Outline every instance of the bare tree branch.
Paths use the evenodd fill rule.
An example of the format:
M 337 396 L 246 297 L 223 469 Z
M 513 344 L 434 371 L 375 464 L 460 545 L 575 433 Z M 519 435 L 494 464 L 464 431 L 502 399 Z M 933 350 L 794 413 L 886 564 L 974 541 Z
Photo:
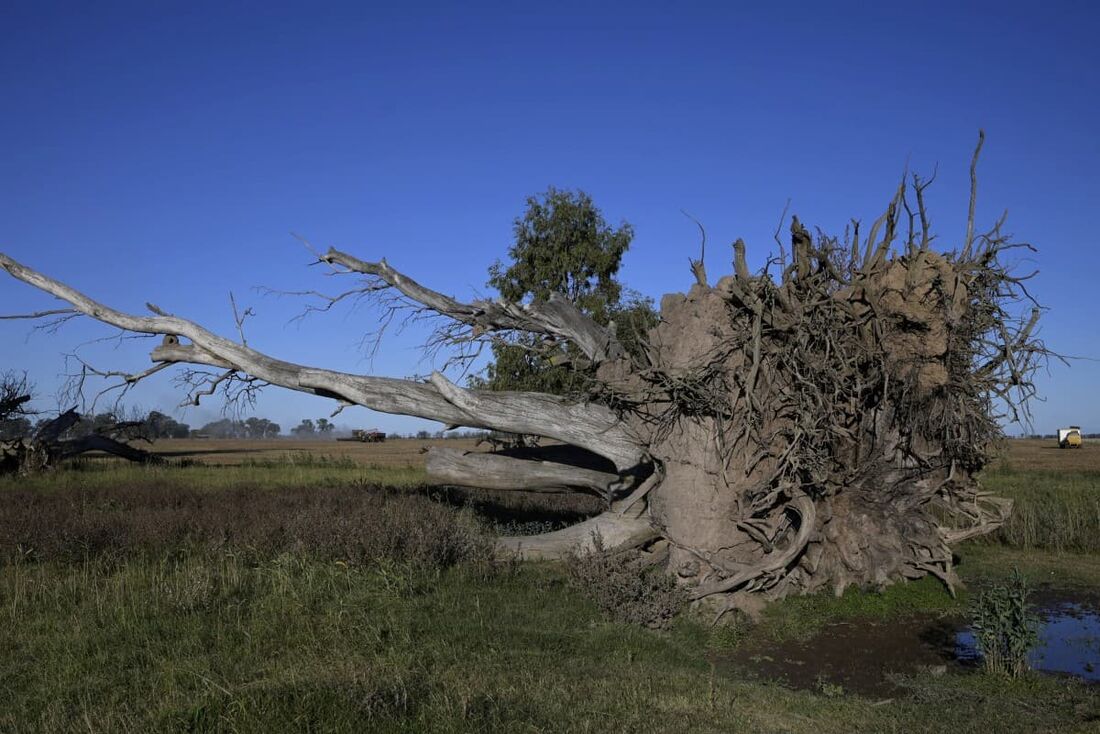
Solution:
M 60 315 L 76 315 L 78 312 L 73 309 L 55 309 L 36 312 L 28 314 L 0 315 L 0 320 L 33 320 L 49 316 Z
M 535 393 L 469 391 L 455 386 L 439 373 L 433 374 L 430 385 L 407 380 L 357 375 L 308 367 L 272 358 L 251 348 L 216 335 L 193 322 L 176 316 L 134 316 L 109 307 L 0 253 L 0 265 L 14 277 L 71 303 L 77 310 L 100 321 L 131 332 L 186 337 L 192 344 L 175 343 L 169 338 L 150 355 L 157 362 L 200 364 L 234 370 L 271 384 L 365 406 L 379 411 L 438 420 L 445 423 L 551 437 L 592 451 L 613 461 L 621 471 L 640 463 L 645 451 L 609 408 L 591 403 L 573 403 L 559 397 Z
M 629 480 L 624 480 L 618 475 L 548 461 L 528 460 L 481 452 L 432 447 L 427 454 L 427 471 L 431 480 L 446 484 L 486 489 L 560 493 L 586 490 L 609 499 L 614 492 L 629 486 Z
M 963 251 L 963 258 L 969 257 L 974 237 L 975 218 L 977 187 L 977 165 L 981 149 L 984 143 L 985 137 L 984 130 L 979 130 L 978 142 L 975 148 L 970 166 L 970 194 L 966 234 Z
M 565 298 L 554 293 L 546 303 L 538 301 L 525 305 L 500 300 L 465 303 L 425 287 L 391 267 L 384 259 L 376 263 L 365 261 L 331 248 L 322 258 L 324 263 L 344 267 L 347 271 L 375 277 L 397 290 L 411 301 L 437 313 L 472 327 L 475 336 L 491 331 L 523 331 L 543 334 L 571 341 L 594 363 L 618 357 L 623 350 L 612 332 L 596 323 Z

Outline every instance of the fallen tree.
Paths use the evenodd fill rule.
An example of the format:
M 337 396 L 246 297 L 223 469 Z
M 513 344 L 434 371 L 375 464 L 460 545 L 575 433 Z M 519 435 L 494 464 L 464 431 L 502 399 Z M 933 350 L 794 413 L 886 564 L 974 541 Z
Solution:
M 1034 391 L 1029 377 L 1046 351 L 1034 332 L 1040 311 L 1004 260 L 1014 247 L 998 225 L 983 235 L 974 232 L 976 150 L 967 231 L 955 251 L 933 250 L 924 194 L 929 182 L 915 175 L 904 180 L 885 211 L 866 231 L 855 220 L 843 239 L 812 232 L 792 218 L 789 262 L 784 249 L 758 273 L 748 269 L 744 242 L 733 243 L 732 274 L 710 284 L 701 260 L 691 262 L 695 282 L 688 292 L 664 296 L 659 323 L 636 354 L 623 349 L 613 328 L 600 326 L 563 297 L 525 303 L 457 300 L 420 284 L 383 261 L 369 262 L 334 249 L 317 257 L 335 273 L 365 278 L 351 290 L 324 299 L 321 310 L 345 298 L 384 293 L 391 310 L 403 306 L 449 319 L 440 339 L 450 345 L 497 339 L 522 332 L 549 345 L 571 344 L 590 377 L 586 394 L 571 398 L 526 392 L 464 390 L 437 371 L 426 382 L 352 374 L 286 362 L 219 335 L 150 304 L 150 316 L 120 312 L 1 254 L 0 265 L 13 276 L 70 304 L 72 311 L 127 331 L 165 337 L 152 354 L 154 368 L 121 376 L 128 385 L 172 364 L 199 365 L 186 373 L 194 401 L 220 387 L 252 390 L 267 383 L 385 412 L 430 418 L 445 424 L 548 437 L 606 459 L 603 469 L 433 449 L 428 467 L 447 483 L 533 491 L 592 491 L 607 499 L 606 512 L 560 532 L 500 541 L 527 557 L 555 557 L 593 546 L 595 534 L 608 549 L 640 548 L 690 587 L 693 599 L 715 602 L 719 612 L 765 599 L 855 584 L 876 586 L 932 574 L 954 587 L 951 545 L 1003 524 L 1012 504 L 982 490 L 976 478 L 1000 437 L 999 410 L 1016 411 Z
M 73 408 L 40 425 L 25 436 L 0 441 L 0 473 L 32 473 L 56 466 L 66 459 L 97 451 L 138 463 L 156 463 L 161 460 L 156 455 L 133 446 L 118 438 L 130 439 L 134 436 L 132 423 L 118 423 L 84 435 L 67 437 L 67 432 L 83 420 L 80 414 Z M 30 395 L 26 395 L 24 402 L 30 401 Z

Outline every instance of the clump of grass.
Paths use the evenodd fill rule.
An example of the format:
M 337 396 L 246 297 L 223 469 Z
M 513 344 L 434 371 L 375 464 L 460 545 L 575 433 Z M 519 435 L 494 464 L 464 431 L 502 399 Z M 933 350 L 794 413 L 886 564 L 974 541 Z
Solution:
M 670 575 L 645 563 L 637 552 L 607 552 L 598 535 L 594 538 L 595 552 L 574 556 L 569 560 L 568 569 L 571 584 L 595 602 L 601 611 L 616 621 L 658 629 L 667 629 L 687 601 L 687 596 Z
M 971 608 L 971 625 L 982 660 L 985 671 L 989 673 L 1018 677 L 1028 670 L 1028 654 L 1038 641 L 1039 620 L 1028 601 L 1030 587 L 1020 571 L 1014 568 L 1011 577 L 1004 583 L 996 585 L 980 593 L 975 599 Z
M 248 459 L 237 465 L 247 468 L 271 468 L 294 467 L 310 468 L 315 467 L 331 468 L 351 470 L 361 469 L 362 465 L 350 457 L 344 456 L 334 456 L 303 451 L 287 451 L 275 457 L 256 459 Z M 383 468 L 375 464 L 366 466 L 371 470 Z

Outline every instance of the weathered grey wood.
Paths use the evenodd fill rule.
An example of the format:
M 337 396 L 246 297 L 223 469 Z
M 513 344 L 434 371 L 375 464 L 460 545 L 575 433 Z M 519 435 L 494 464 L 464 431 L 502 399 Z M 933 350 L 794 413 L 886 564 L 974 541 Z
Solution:
M 189 373 L 207 392 L 243 379 L 245 391 L 265 382 L 353 404 L 461 425 L 554 438 L 588 452 L 557 452 L 563 466 L 539 464 L 551 454 L 517 450 L 506 457 L 436 451 L 428 464 L 437 479 L 470 486 L 553 491 L 572 488 L 620 496 L 606 513 L 552 534 L 501 539 L 500 546 L 533 558 L 561 557 L 578 551 L 629 548 L 660 538 L 640 562 L 656 561 L 688 588 L 691 598 L 719 612 L 754 608 L 756 599 L 875 585 L 934 573 L 951 589 L 956 582 L 951 544 L 992 530 L 1006 520 L 1011 504 L 982 492 L 977 474 L 990 459 L 1001 432 L 994 402 L 1016 419 L 1035 389 L 1030 376 L 1050 353 L 1035 334 L 1040 311 L 1016 313 L 1030 296 L 1001 256 L 1020 245 L 1001 235 L 999 222 L 982 237 L 973 237 L 973 195 L 965 244 L 947 256 L 931 250 L 921 179 L 914 177 L 921 230 L 916 229 L 904 181 L 867 236 L 855 231 L 850 243 L 813 233 L 791 216 L 791 264 L 781 252 L 779 273 L 749 272 L 742 241 L 733 245 L 734 274 L 710 286 L 700 258 L 691 262 L 696 281 L 688 292 L 662 298 L 660 319 L 641 337 L 637 355 L 623 355 L 612 328 L 601 328 L 560 297 L 529 305 L 481 300 L 467 304 L 425 287 L 382 262 L 366 262 L 333 249 L 317 258 L 336 275 L 352 276 L 352 289 L 333 297 L 311 292 L 329 304 L 380 292 L 389 317 L 398 309 L 448 318 L 429 343 L 433 346 L 492 341 L 509 332 L 530 332 L 546 347 L 571 341 L 567 359 L 601 364 L 584 387 L 597 406 L 541 394 L 463 390 L 438 373 L 423 381 L 393 380 L 332 371 L 281 361 L 229 340 L 150 305 L 151 318 L 121 314 L 4 257 L 0 262 L 11 274 L 69 302 L 80 312 L 128 331 L 166 335 L 152 368 L 136 374 L 95 372 L 133 383 L 170 364 L 189 363 L 219 367 Z M 903 210 L 910 220 L 905 248 L 895 248 Z M 649 474 L 639 487 L 618 486 L 617 477 L 640 477 Z M 22 455 L 35 462 L 44 450 Z
M 630 485 L 617 475 L 553 462 L 521 459 L 481 452 L 433 447 L 428 451 L 426 468 L 430 479 L 435 482 L 475 488 L 558 493 L 591 490 L 604 497 Z
M 81 420 L 81 416 L 77 413 L 75 408 L 72 408 L 44 424 L 36 430 L 33 439 L 36 442 L 46 444 L 53 443 L 59 440 L 62 434 Z
M 60 436 L 81 421 L 81 417 L 74 409 L 70 409 L 40 427 L 32 436 L 0 443 L 0 472 L 31 471 L 47 468 L 63 460 L 91 451 L 102 451 L 131 461 L 143 463 L 158 463 L 163 460 L 156 455 L 103 435 L 93 434 L 73 439 L 61 440 Z
M 270 357 L 250 347 L 219 336 L 189 320 L 170 315 L 138 316 L 118 311 L 96 301 L 74 289 L 0 254 L 0 266 L 18 279 L 70 303 L 78 311 L 107 324 L 136 333 L 176 335 L 190 339 L 192 345 L 165 343 L 152 352 L 153 361 L 193 363 L 236 370 L 269 383 L 365 406 L 379 411 L 428 418 L 449 424 L 544 436 L 585 448 L 612 460 L 618 470 L 627 470 L 642 461 L 645 449 L 626 431 L 615 413 L 603 406 L 573 402 L 541 393 L 472 391 L 457 387 L 438 372 L 433 375 L 429 384 L 407 380 L 358 375 L 308 367 Z
M 814 504 L 811 499 L 803 495 L 793 500 L 790 506 L 801 517 L 798 531 L 791 543 L 783 550 L 775 550 L 767 555 L 759 562 L 728 578 L 701 585 L 694 590 L 691 595 L 694 600 L 735 589 L 765 574 L 781 571 L 797 557 L 804 549 L 815 531 L 816 511 Z
M 564 558 L 572 554 L 586 554 L 596 551 L 595 538 L 599 538 L 603 548 L 621 550 L 637 547 L 661 535 L 644 514 L 635 517 L 632 512 L 622 516 L 614 507 L 610 511 L 558 531 L 531 536 L 511 536 L 498 538 L 497 546 L 503 550 L 515 553 L 526 560 L 551 560 Z

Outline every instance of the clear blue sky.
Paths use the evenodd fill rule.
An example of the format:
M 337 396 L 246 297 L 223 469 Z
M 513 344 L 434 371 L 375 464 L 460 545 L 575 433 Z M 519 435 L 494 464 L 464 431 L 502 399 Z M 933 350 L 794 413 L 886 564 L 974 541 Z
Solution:
M 358 345 L 376 315 L 361 309 L 287 326 L 298 305 L 259 295 L 252 287 L 311 288 L 328 285 L 290 232 L 373 259 L 381 257 L 425 282 L 463 297 L 484 289 L 488 264 L 505 253 L 525 196 L 552 186 L 587 189 L 610 221 L 629 220 L 637 232 L 621 276 L 632 287 L 656 297 L 689 285 L 688 256 L 697 252 L 697 232 L 681 208 L 705 223 L 711 241 L 706 257 L 712 278 L 729 271 L 731 240 L 745 237 L 754 266 L 773 248 L 772 234 L 787 198 L 803 220 L 837 232 L 851 216 L 871 220 L 883 209 L 905 164 L 940 176 L 931 194 L 934 226 L 946 246 L 964 233 L 968 162 L 979 126 L 987 129 L 978 209 L 981 224 L 1010 209 L 1009 230 L 1040 247 L 1035 294 L 1050 308 L 1041 330 L 1050 347 L 1068 354 L 1100 358 L 1100 327 L 1095 298 L 1100 252 L 1095 239 L 1100 163 L 1100 53 L 1095 36 L 1100 14 L 1094 3 L 826 3 L 602 4 L 403 4 L 384 10 L 361 3 L 29 3 L 8 1 L 0 9 L 0 249 L 119 308 L 140 311 L 147 300 L 231 335 L 230 290 L 259 313 L 250 325 L 250 343 L 277 356 L 342 369 L 405 377 L 430 370 L 415 348 L 424 333 L 412 330 L 388 340 L 372 363 Z M 63 368 L 61 353 L 106 331 L 89 323 L 69 326 L 58 336 L 30 335 L 26 323 L 0 322 L 1 367 L 29 370 L 49 402 Z M 1072 422 L 1100 432 L 1100 362 L 1081 361 L 1040 377 L 1045 402 L 1033 406 L 1038 430 Z M 331 410 L 325 401 L 271 388 L 256 411 L 287 426 Z M 48 307 L 52 302 L 13 280 L 0 281 L 0 313 Z M 147 343 L 87 349 L 101 363 L 134 368 L 147 364 Z M 163 374 L 134 393 L 132 403 L 167 411 L 181 398 Z M 428 423 L 354 409 L 341 414 L 339 423 L 407 431 Z M 220 405 L 176 414 L 193 424 L 217 417 Z

